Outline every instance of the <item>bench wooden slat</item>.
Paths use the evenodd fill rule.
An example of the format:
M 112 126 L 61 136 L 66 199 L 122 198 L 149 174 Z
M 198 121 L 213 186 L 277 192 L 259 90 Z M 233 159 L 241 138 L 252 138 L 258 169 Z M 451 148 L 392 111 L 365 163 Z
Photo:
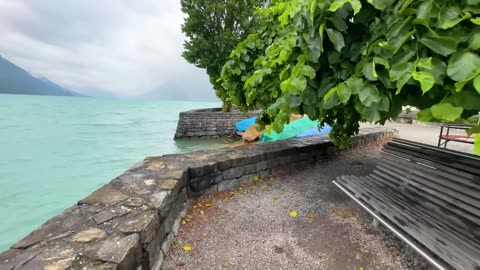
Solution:
M 471 222 L 460 217 L 454 213 L 445 209 L 440 206 L 429 201 L 428 198 L 422 196 L 414 197 L 408 192 L 400 191 L 396 192 L 403 197 L 398 198 L 396 193 L 393 197 L 396 197 L 399 201 L 399 203 L 403 203 L 406 207 L 413 207 L 407 203 L 417 202 L 415 203 L 422 206 L 418 210 L 422 216 L 429 216 L 429 222 L 435 222 L 437 226 L 449 231 L 458 236 L 463 236 L 466 240 L 470 240 L 473 234 L 479 240 L 480 240 L 480 230 L 475 230 L 475 226 Z M 384 182 L 384 178 L 374 175 L 370 175 L 370 177 L 377 181 Z M 477 245 L 480 249 L 480 241 L 478 243 Z M 391 192 L 396 189 L 389 186 L 392 188 Z M 438 219 L 441 215 L 442 219 Z M 407 200 L 403 200 L 405 197 Z
M 431 161 L 436 163 L 445 165 L 450 168 L 454 168 L 463 171 L 479 176 L 480 176 L 480 168 L 477 163 L 476 159 L 472 159 L 465 157 L 457 157 L 456 159 L 454 155 L 447 152 L 442 152 L 436 151 L 430 148 L 415 147 L 417 146 L 388 142 L 384 147 L 384 151 L 392 150 L 397 152 L 401 152 L 410 156 L 420 158 Z
M 417 217 L 430 226 L 433 226 L 444 231 L 444 233 L 448 233 L 465 240 L 470 240 L 471 236 L 463 234 L 459 231 L 457 226 L 461 226 L 467 229 L 472 229 L 471 224 L 465 222 L 461 223 L 457 222 L 458 218 L 454 215 L 443 215 L 443 217 L 451 217 L 450 222 L 444 222 L 446 220 L 438 219 L 439 215 L 438 214 L 442 212 L 437 205 L 430 205 L 428 201 L 422 197 L 418 198 L 410 196 L 409 192 L 399 192 L 387 182 L 383 179 L 380 180 L 387 186 L 389 192 L 380 194 L 378 196 L 386 195 L 390 200 L 398 206 L 402 206 L 404 211 L 415 212 Z M 373 189 L 378 190 L 378 182 L 368 178 L 378 178 L 378 176 L 372 175 L 366 177 L 361 177 L 359 178 L 363 185 Z M 470 246 L 473 249 L 480 249 L 480 241 Z M 477 240 L 480 240 L 480 238 L 477 234 Z
M 418 213 L 412 212 L 412 206 L 406 201 L 399 205 L 391 202 L 398 202 L 398 199 L 390 196 L 397 196 L 392 194 L 386 197 L 384 193 L 379 192 L 378 187 L 367 185 L 368 189 L 363 187 L 365 180 L 353 177 L 349 179 L 347 187 L 356 190 L 353 194 L 358 194 L 362 199 L 366 201 L 382 214 L 392 221 L 402 224 L 400 228 L 405 231 L 426 246 L 443 259 L 450 258 L 447 262 L 451 264 L 458 264 L 458 262 L 468 262 L 470 257 L 476 255 L 476 248 L 471 246 L 465 246 L 458 242 L 459 237 L 446 230 L 440 230 L 433 221 L 434 217 L 427 215 L 423 212 Z M 442 236 L 441 243 L 437 238 L 430 235 Z M 445 248 L 445 244 L 449 245 L 448 249 Z M 406 211 L 411 215 L 405 215 Z M 422 222 L 416 222 L 416 220 L 422 220 Z M 365 197 L 365 193 L 370 196 Z
M 471 261 L 476 252 L 469 248 L 461 248 L 458 246 L 463 246 L 455 242 L 456 238 L 451 236 L 444 231 L 439 231 L 436 227 L 431 224 L 431 219 L 427 219 L 422 215 L 418 216 L 413 215 L 414 219 L 410 216 L 401 213 L 405 211 L 405 206 L 387 205 L 382 202 L 391 200 L 386 197 L 381 195 L 377 192 L 372 192 L 371 186 L 369 189 L 364 189 L 361 183 L 354 188 L 362 199 L 371 205 L 375 205 L 375 209 L 390 220 L 395 224 L 401 223 L 400 228 L 403 230 L 449 264 L 458 266 L 469 262 L 473 265 L 480 262 Z M 348 180 L 350 189 L 354 182 L 358 182 L 359 180 L 353 181 L 350 179 Z M 419 219 L 424 219 L 422 223 L 415 222 Z M 442 236 L 442 241 L 440 241 L 436 236 Z M 369 194 L 369 197 L 365 197 L 365 194 Z
M 394 138 L 390 144 L 403 145 L 407 145 L 416 147 L 420 149 L 425 149 L 430 150 L 435 153 L 442 153 L 443 155 L 447 155 L 451 158 L 457 161 L 466 162 L 467 164 L 474 165 L 480 163 L 480 156 L 475 155 L 455 150 L 442 148 L 436 147 L 438 146 L 428 145 L 408 140 L 398 138 Z
M 480 198 L 477 197 L 480 191 L 480 186 L 475 184 L 470 181 L 460 177 L 456 174 L 446 174 L 446 172 L 436 168 L 432 168 L 409 160 L 400 160 L 396 157 L 388 153 L 382 153 L 382 161 L 387 162 L 390 164 L 397 164 L 403 168 L 407 172 L 418 175 L 427 179 L 430 181 L 433 181 L 444 186 L 457 191 L 463 194 L 468 195 L 468 201 L 470 197 L 475 199 L 474 205 L 479 205 L 476 203 L 480 202 Z
M 401 162 L 395 163 L 391 163 L 385 159 L 382 164 L 378 164 L 377 169 L 389 174 L 390 172 L 394 172 L 398 175 L 402 177 L 402 180 L 407 182 L 402 186 L 411 185 L 418 189 L 414 191 L 416 192 L 428 194 L 446 202 L 449 209 L 451 207 L 465 210 L 476 217 L 472 220 L 475 222 L 480 221 L 480 200 L 465 194 L 438 184 L 434 181 L 428 181 L 429 179 L 416 174 L 420 171 L 417 170 L 411 173 L 407 170 L 408 168 L 403 167 Z

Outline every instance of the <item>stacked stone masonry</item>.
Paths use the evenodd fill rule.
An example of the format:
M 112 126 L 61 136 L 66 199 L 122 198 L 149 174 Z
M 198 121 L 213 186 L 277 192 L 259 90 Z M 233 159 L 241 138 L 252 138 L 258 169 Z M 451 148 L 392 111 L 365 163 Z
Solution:
M 192 199 L 207 193 L 235 188 L 240 184 L 252 181 L 254 176 L 263 177 L 322 161 L 337 150 L 325 135 L 260 144 L 213 150 L 203 150 L 185 154 L 165 155 L 161 157 L 149 157 L 135 165 L 124 173 L 41 226 L 0 255 L 0 270 L 21 269 L 160 269 L 164 258 L 179 230 L 181 218 L 185 216 Z M 373 128 L 364 130 L 352 140 L 352 147 L 389 138 L 392 133 L 383 129 Z
M 209 137 L 210 138 L 222 137 L 232 135 L 235 131 L 235 124 L 244 119 L 258 115 L 258 112 L 250 112 L 246 114 L 239 111 L 223 112 L 218 108 L 216 109 L 210 109 L 194 110 L 180 113 L 177 129 L 175 134 L 175 138 Z

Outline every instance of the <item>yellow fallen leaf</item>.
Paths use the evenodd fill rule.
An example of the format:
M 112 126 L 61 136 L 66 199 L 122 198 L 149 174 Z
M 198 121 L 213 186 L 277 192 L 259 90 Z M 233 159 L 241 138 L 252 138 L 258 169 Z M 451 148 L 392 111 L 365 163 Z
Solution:
M 206 207 L 210 207 L 214 206 L 210 203 L 205 204 Z
M 291 211 L 290 214 L 291 217 L 296 217 L 298 215 L 297 211 Z
M 199 215 L 204 215 L 204 211 L 202 210 L 201 209 L 199 213 L 201 214 Z
M 364 270 L 364 267 L 360 267 L 359 270 Z
M 186 223 L 186 221 L 184 220 L 182 220 L 182 225 L 185 225 Z
M 352 220 L 357 221 L 357 217 L 351 217 Z
M 190 251 L 191 249 L 191 247 L 187 245 L 186 245 L 181 248 L 185 251 Z
M 209 235 L 206 233 L 201 234 L 204 236 L 202 237 L 207 237 Z
M 199 206 L 197 207 L 202 207 L 202 204 L 200 203 L 196 204 Z
M 312 219 L 316 216 L 312 213 L 311 213 L 307 216 L 311 219 Z
M 253 176 L 252 180 L 255 182 L 259 181 L 260 180 L 259 176 Z

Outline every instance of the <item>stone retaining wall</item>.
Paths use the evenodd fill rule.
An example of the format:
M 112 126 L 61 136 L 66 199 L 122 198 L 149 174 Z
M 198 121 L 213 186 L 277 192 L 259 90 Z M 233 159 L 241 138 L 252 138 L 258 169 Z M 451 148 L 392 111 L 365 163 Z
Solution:
M 179 230 L 181 218 L 185 216 L 192 199 L 207 193 L 235 188 L 242 183 L 250 182 L 254 176 L 264 177 L 323 160 L 336 149 L 326 136 L 315 136 L 261 144 L 213 150 L 203 150 L 185 154 L 165 155 L 161 157 L 149 157 L 135 165 L 127 171 L 76 204 L 50 220 L 18 242 L 10 249 L 0 254 L 0 269 L 160 269 L 164 258 Z M 392 136 L 392 132 L 377 128 L 363 129 L 353 140 L 354 146 L 385 139 Z
M 213 109 L 194 110 L 180 113 L 177 128 L 175 138 L 207 137 L 213 138 L 231 135 L 235 132 L 235 124 L 239 121 L 253 116 L 257 116 L 258 112 L 250 112 L 246 114 L 239 111 L 226 112 L 222 112 L 220 108 Z

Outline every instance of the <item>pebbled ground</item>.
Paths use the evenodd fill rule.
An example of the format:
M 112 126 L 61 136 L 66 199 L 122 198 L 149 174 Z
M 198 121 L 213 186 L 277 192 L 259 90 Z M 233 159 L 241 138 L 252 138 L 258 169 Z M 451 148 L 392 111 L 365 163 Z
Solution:
M 330 182 L 337 176 L 347 174 L 366 175 L 373 169 L 380 152 L 380 146 L 369 146 L 343 152 L 323 163 L 296 173 L 262 181 L 255 181 L 234 191 L 214 194 L 200 198 L 188 214 L 180 230 L 178 238 L 165 258 L 163 269 L 290 269 L 368 270 L 373 269 L 431 269 L 423 260 L 387 231 L 373 228 L 371 217 Z M 293 211 L 297 212 L 296 218 L 289 215 Z M 184 246 L 192 247 L 190 251 L 183 250 Z

